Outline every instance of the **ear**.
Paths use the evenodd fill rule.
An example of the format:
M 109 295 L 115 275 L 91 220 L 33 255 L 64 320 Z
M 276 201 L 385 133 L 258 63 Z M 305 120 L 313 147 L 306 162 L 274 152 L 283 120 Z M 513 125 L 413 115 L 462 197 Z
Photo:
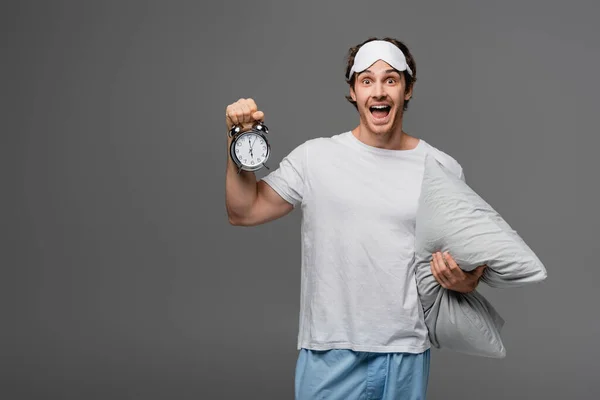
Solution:
M 413 92 L 413 85 L 411 85 L 411 87 L 405 92 L 405 96 L 404 97 L 405 101 L 409 101 L 412 96 Z
M 356 102 L 356 95 L 353 87 L 350 87 L 350 95 L 353 101 Z

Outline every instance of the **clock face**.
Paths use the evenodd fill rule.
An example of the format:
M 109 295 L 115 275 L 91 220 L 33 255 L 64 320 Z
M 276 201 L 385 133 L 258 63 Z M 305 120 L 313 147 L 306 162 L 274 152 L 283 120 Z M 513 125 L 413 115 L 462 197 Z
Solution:
M 268 156 L 268 147 L 266 142 L 263 137 L 255 133 L 247 133 L 239 137 L 236 142 L 234 151 L 237 157 L 244 166 L 253 167 L 257 166 L 265 162 Z

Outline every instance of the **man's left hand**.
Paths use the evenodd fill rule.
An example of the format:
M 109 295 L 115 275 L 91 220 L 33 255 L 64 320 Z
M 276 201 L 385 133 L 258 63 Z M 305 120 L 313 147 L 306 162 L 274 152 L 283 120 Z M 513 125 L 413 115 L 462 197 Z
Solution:
M 479 280 L 483 273 L 487 265 L 482 265 L 469 272 L 463 271 L 458 265 L 448 252 L 443 253 L 437 252 L 433 254 L 432 260 L 430 263 L 432 272 L 435 278 L 441 286 L 447 289 L 463 293 L 468 293 L 474 290 L 478 286 Z

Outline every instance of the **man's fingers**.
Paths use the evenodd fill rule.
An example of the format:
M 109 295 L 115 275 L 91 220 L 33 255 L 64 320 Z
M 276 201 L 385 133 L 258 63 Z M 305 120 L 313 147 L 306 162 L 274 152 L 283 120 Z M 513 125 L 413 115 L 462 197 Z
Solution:
M 252 116 L 254 120 L 259 121 L 263 121 L 264 117 L 264 113 L 261 111 L 256 111 Z
M 251 120 L 251 118 L 252 112 L 249 105 L 245 102 L 241 102 L 239 106 L 240 109 L 242 114 L 240 118 L 240 122 L 244 123 L 252 121 Z
M 252 98 L 242 98 L 226 107 L 226 119 L 228 126 L 237 125 L 242 125 L 249 127 L 254 121 L 262 121 L 264 118 L 264 113 L 258 110 L 256 103 Z
M 449 281 L 452 276 L 452 272 L 449 268 L 446 262 L 446 261 L 440 252 L 436 252 L 434 256 L 437 262 L 438 268 L 438 270 L 442 276 L 443 276 Z
M 430 263 L 431 269 L 435 279 L 442 287 L 447 288 L 448 284 L 447 280 L 440 271 L 440 268 L 436 259 L 435 256 L 434 257 Z
M 239 106 L 235 108 L 234 114 L 237 121 L 237 124 L 243 124 L 244 120 L 244 112 Z
M 432 266 L 435 270 L 437 274 L 440 279 L 445 281 L 446 277 L 444 275 L 444 271 L 443 273 L 444 266 L 440 265 L 438 254 L 439 253 L 434 253 L 432 257 Z
M 452 282 L 456 280 L 463 280 L 466 274 L 460 267 L 448 252 L 446 252 L 442 255 L 445 261 L 449 272 L 450 278 L 449 278 Z
M 255 112 L 259 109 L 258 108 L 255 102 L 252 98 L 248 98 L 247 100 L 246 98 L 246 103 L 249 107 L 251 111 L 251 112 Z
M 487 267 L 488 266 L 484 264 L 484 265 L 479 266 L 474 270 L 476 275 L 479 277 L 481 277 L 482 276 L 484 272 Z
M 247 112 L 247 118 L 244 122 L 250 122 L 259 121 L 263 119 L 264 117 L 264 113 L 258 110 L 256 103 L 252 98 L 247 98 L 243 103 L 245 107 L 244 108 L 245 112 Z
M 439 284 L 445 289 L 457 291 L 463 293 L 467 293 L 475 289 L 481 275 L 487 266 L 485 265 L 480 266 L 470 272 L 466 272 L 461 269 L 459 264 L 454 260 L 448 252 L 436 252 L 432 254 L 432 259 L 430 262 L 432 273 Z
M 430 262 L 431 271 L 435 279 L 438 283 L 438 284 L 443 285 L 443 283 L 437 271 L 437 269 L 435 265 L 435 263 L 432 259 Z
M 235 106 L 236 105 L 229 106 L 226 114 L 227 118 L 231 121 L 232 125 L 236 125 L 239 124 L 238 111 Z
M 251 98 L 246 99 L 242 98 L 238 100 L 239 108 L 242 110 L 243 114 L 240 121 L 246 123 L 253 122 L 253 114 L 258 110 L 255 101 Z
M 452 270 L 460 269 L 456 262 L 448 252 L 444 252 L 446 253 L 443 253 L 443 257 L 449 269 Z

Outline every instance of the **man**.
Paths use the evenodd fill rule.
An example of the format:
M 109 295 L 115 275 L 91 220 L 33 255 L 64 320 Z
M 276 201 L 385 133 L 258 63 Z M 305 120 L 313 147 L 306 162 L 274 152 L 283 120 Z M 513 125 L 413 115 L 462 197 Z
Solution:
M 254 174 L 244 171 L 239 174 L 232 160 L 228 161 L 226 177 L 226 205 L 230 223 L 234 225 L 253 226 L 280 218 L 299 206 L 302 211 L 301 301 L 295 386 L 295 399 L 425 399 L 429 375 L 430 345 L 411 263 L 414 252 L 415 219 L 426 153 L 432 154 L 449 169 L 464 179 L 462 168 L 456 160 L 426 142 L 403 131 L 403 115 L 411 98 L 416 77 L 416 65 L 407 47 L 399 40 L 372 38 L 349 50 L 346 79 L 349 85 L 349 100 L 357 109 L 360 119 L 358 126 L 352 130 L 331 136 L 311 139 L 298 146 L 283 158 L 278 168 L 257 182 Z M 449 254 L 432 254 L 431 268 L 433 275 L 444 288 L 464 292 L 475 290 L 484 267 L 464 273 Z M 247 128 L 265 116 L 252 99 L 241 99 L 225 108 L 227 129 L 237 124 Z

